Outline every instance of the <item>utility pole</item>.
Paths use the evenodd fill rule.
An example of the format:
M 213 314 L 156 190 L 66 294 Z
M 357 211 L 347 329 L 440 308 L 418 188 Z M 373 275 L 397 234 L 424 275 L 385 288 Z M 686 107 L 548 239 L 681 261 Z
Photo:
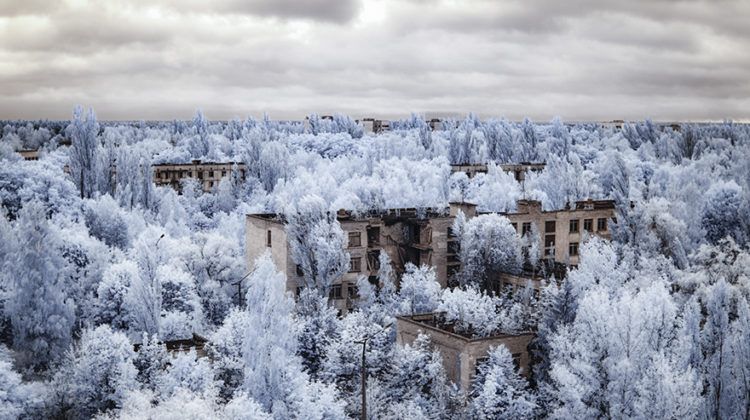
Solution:
M 366 384 L 367 380 L 366 359 L 366 350 L 367 342 L 371 339 L 389 328 L 393 324 L 391 323 L 381 328 L 381 330 L 369 336 L 366 336 L 361 340 L 354 341 L 355 344 L 362 344 L 361 371 L 361 402 L 362 406 L 361 413 L 361 420 L 367 420 L 366 395 Z
M 242 284 L 243 280 L 249 276 L 253 272 L 252 270 L 246 274 L 240 279 L 236 282 L 232 284 L 238 286 L 238 304 L 241 308 L 243 303 L 242 288 Z

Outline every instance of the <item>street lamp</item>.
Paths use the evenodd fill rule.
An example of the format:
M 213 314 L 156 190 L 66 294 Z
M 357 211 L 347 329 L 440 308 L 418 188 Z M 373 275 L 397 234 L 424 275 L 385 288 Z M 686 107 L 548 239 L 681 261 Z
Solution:
M 368 341 L 384 331 L 390 327 L 393 323 L 389 323 L 389 324 L 381 328 L 381 330 L 369 336 L 366 336 L 360 340 L 354 341 L 355 344 L 362 344 L 361 371 L 361 395 L 362 403 L 361 420 L 367 420 L 366 405 L 366 378 L 367 374 L 366 367 L 366 346 Z
M 241 308 L 242 306 L 242 298 L 243 300 L 242 293 L 242 288 L 241 288 L 243 280 L 253 273 L 252 269 L 236 282 L 232 284 L 238 286 L 238 303 Z

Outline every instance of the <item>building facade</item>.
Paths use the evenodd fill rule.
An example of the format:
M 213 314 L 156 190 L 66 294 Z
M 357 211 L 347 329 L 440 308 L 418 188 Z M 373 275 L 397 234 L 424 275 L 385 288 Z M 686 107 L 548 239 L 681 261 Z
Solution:
M 337 219 L 347 238 L 347 251 L 350 255 L 350 270 L 331 288 L 330 297 L 336 307 L 343 312 L 351 308 L 357 298 L 356 281 L 362 275 L 376 285 L 380 253 L 386 252 L 398 277 L 402 274 L 407 263 L 434 266 L 436 278 L 442 287 L 447 287 L 454 276 L 460 269 L 460 242 L 451 230 L 455 217 L 461 210 L 468 219 L 477 216 L 476 206 L 470 203 L 451 203 L 449 208 L 443 211 L 419 211 L 415 209 L 394 209 L 358 214 L 342 210 L 337 213 Z M 589 234 L 610 238 L 610 221 L 614 219 L 614 202 L 607 200 L 591 200 L 577 202 L 575 208 L 544 212 L 539 201 L 519 200 L 516 212 L 505 214 L 520 236 L 532 232 L 539 232 L 541 258 L 547 263 L 569 266 L 578 264 L 579 246 Z M 302 273 L 292 259 L 283 217 L 275 214 L 251 214 L 246 216 L 246 260 L 249 268 L 260 255 L 269 250 L 277 269 L 285 274 L 287 279 L 287 290 L 295 293 L 302 283 Z M 498 279 L 500 283 L 521 286 L 530 278 L 536 286 L 542 284 L 539 273 Z
M 523 375 L 529 377 L 531 359 L 528 349 L 529 343 L 535 335 L 531 332 L 527 332 L 515 334 L 504 334 L 483 338 L 472 338 L 452 332 L 439 323 L 439 314 L 431 313 L 397 317 L 397 343 L 401 345 L 412 344 L 419 334 L 428 334 L 435 349 L 440 352 L 448 378 L 460 387 L 465 392 L 470 390 L 471 382 L 482 362 L 486 360 L 488 351 L 493 347 L 504 345 L 510 352 L 517 367 Z
M 244 179 L 246 175 L 246 166 L 244 163 L 226 162 L 202 162 L 199 160 L 194 160 L 190 163 L 184 164 L 162 164 L 152 165 L 154 183 L 158 186 L 169 186 L 180 192 L 180 180 L 185 179 L 194 179 L 198 180 L 204 192 L 212 191 L 219 183 L 225 177 L 231 176 L 232 170 L 236 168 L 241 179 Z
M 579 251 L 580 245 L 589 235 L 596 235 L 607 239 L 611 239 L 610 223 L 616 223 L 614 200 L 590 200 L 578 201 L 573 208 L 550 211 L 543 211 L 541 201 L 531 200 L 518 200 L 516 212 L 501 214 L 509 219 L 519 235 L 523 235 L 535 231 L 539 234 L 541 257 L 569 266 L 577 266 L 579 259 Z
M 528 172 L 541 172 L 545 167 L 545 163 L 540 163 L 522 162 L 517 164 L 498 164 L 497 166 L 504 171 L 513 174 L 516 181 L 520 182 L 524 181 Z M 474 178 L 479 173 L 487 173 L 488 169 L 488 164 L 453 164 L 451 168 L 452 173 L 459 172 L 465 172 L 468 178 Z
M 437 280 L 443 287 L 447 286 L 449 277 L 458 267 L 456 239 L 450 232 L 454 217 L 449 212 L 421 211 L 414 209 L 390 209 L 359 215 L 344 210 L 337 212 L 337 219 L 347 238 L 347 251 L 350 255 L 350 271 L 344 275 L 339 283 L 332 286 L 329 296 L 336 308 L 343 312 L 351 308 L 357 298 L 356 283 L 361 275 L 376 285 L 381 253 L 386 252 L 398 277 L 402 274 L 407 263 L 434 266 Z M 283 218 L 275 214 L 252 214 L 246 216 L 246 257 L 249 268 L 260 255 L 269 250 L 277 269 L 285 274 L 287 279 L 287 290 L 296 292 L 302 283 L 303 274 L 292 259 Z

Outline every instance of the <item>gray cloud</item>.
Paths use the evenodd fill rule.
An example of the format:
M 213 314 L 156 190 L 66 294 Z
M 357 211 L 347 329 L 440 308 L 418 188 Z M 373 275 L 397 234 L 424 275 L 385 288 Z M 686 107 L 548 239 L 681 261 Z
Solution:
M 312 1 L 272 0 L 202 2 L 197 0 L 114 0 L 106 2 L 58 2 L 52 7 L 34 0 L 16 1 L 0 0 L 0 118 L 67 118 L 76 103 L 93 106 L 102 119 L 157 119 L 188 118 L 200 107 L 212 118 L 258 115 L 265 111 L 278 118 L 300 118 L 310 112 L 397 117 L 413 112 L 462 113 L 473 111 L 481 115 L 546 120 L 557 114 L 568 120 L 625 118 L 686 119 L 749 119 L 750 99 L 750 31 L 742 18 L 750 13 L 750 3 L 742 0 L 637 0 L 626 2 L 587 0 L 505 0 L 501 1 L 393 0 Z

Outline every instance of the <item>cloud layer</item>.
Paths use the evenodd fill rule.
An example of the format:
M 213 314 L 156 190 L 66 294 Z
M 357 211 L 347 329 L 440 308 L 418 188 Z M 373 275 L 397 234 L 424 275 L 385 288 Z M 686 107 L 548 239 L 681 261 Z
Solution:
M 274 118 L 300 118 L 311 112 L 342 112 L 357 116 L 401 117 L 411 112 L 435 114 L 476 112 L 485 116 L 546 120 L 558 114 L 567 120 L 654 119 L 665 120 L 750 119 L 750 2 L 742 0 L 638 0 L 623 2 L 588 0 L 404 0 L 224 0 L 209 2 L 194 0 L 116 0 L 108 1 L 64 0 L 53 3 L 35 0 L 0 0 L 0 118 L 68 118 L 74 104 L 93 106 L 101 119 L 158 119 L 189 118 L 199 107 L 213 120 L 269 113 Z

